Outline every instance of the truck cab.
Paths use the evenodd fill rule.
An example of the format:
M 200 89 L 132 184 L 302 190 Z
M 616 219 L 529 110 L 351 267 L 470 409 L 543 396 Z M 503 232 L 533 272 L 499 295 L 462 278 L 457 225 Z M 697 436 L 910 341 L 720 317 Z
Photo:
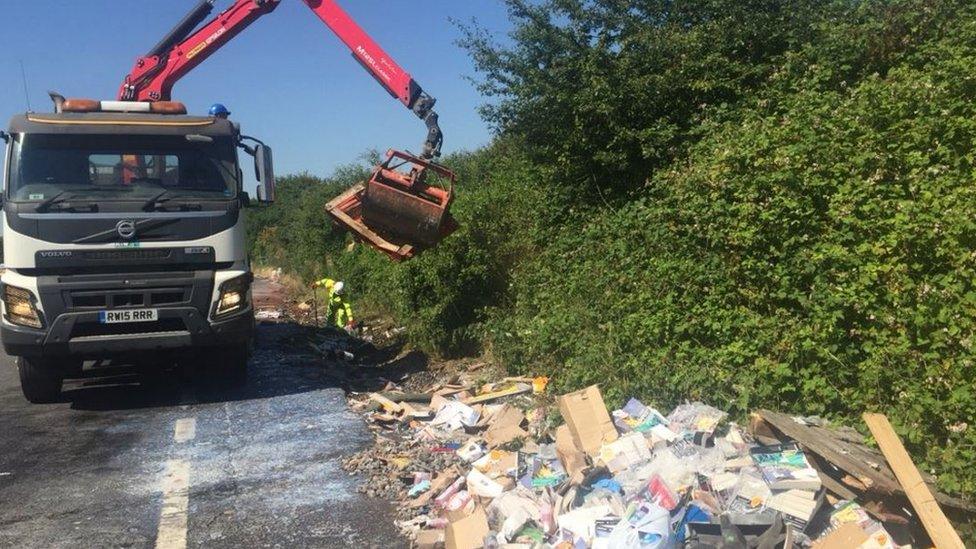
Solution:
M 110 112 L 109 102 L 86 102 L 79 113 L 60 108 L 53 114 L 24 114 L 13 118 L 5 135 L 6 158 L 3 182 L 3 245 L 6 270 L 0 278 L 0 339 L 7 353 L 17 358 L 24 395 L 33 403 L 58 400 L 64 379 L 81 370 L 82 361 L 149 358 L 185 361 L 219 372 L 230 384 L 243 382 L 254 337 L 254 312 L 251 299 L 252 272 L 246 247 L 244 212 L 252 200 L 244 190 L 237 150 L 243 149 L 255 156 L 259 201 L 273 201 L 274 180 L 270 149 L 261 143 L 245 146 L 238 127 L 227 119 L 158 113 L 150 103 L 127 103 L 124 112 Z

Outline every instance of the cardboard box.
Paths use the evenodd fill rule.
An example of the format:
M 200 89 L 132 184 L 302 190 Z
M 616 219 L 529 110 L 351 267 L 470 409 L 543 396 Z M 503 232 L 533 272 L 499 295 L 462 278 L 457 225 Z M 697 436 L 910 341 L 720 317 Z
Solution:
M 485 538 L 489 533 L 489 527 L 486 514 L 481 507 L 477 507 L 472 514 L 450 523 L 446 529 L 445 538 L 445 549 L 477 549 L 483 547 Z
M 436 549 L 440 543 L 443 543 L 445 538 L 445 534 L 444 530 L 438 530 L 430 529 L 421 531 L 417 534 L 416 543 L 416 547 L 419 549 Z
M 572 482 L 577 484 L 583 481 L 583 471 L 587 466 L 585 454 L 577 447 L 572 435 L 567 425 L 562 425 L 556 429 L 555 440 L 556 452 Z
M 577 447 L 592 456 L 598 455 L 603 444 L 616 441 L 618 437 L 617 431 L 611 420 L 598 386 L 594 385 L 583 390 L 561 396 L 559 400 L 559 409 L 569 428 Z
M 484 438 L 489 448 L 494 448 L 508 443 L 518 438 L 526 438 L 529 434 L 521 428 L 521 424 L 525 419 L 525 414 L 520 410 L 506 403 L 502 408 L 497 411 L 492 419 L 490 426 L 484 434 Z

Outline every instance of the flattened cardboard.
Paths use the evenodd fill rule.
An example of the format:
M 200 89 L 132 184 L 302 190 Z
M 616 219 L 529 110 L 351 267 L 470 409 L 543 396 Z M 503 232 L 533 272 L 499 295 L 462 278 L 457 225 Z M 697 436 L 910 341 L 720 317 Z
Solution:
M 577 484 L 583 480 L 583 472 L 586 467 L 586 456 L 576 445 L 568 425 L 562 425 L 556 429 L 555 440 L 556 452 L 572 482 Z
M 438 412 L 441 408 L 449 402 L 449 400 L 443 396 L 436 394 L 432 396 L 430 403 L 430 408 L 434 413 Z
M 519 409 L 509 404 L 504 404 L 502 408 L 496 411 L 492 418 L 488 431 L 495 429 L 499 429 L 512 426 L 517 427 L 521 425 L 525 418 L 525 414 Z
M 524 438 L 528 436 L 528 433 L 520 427 L 525 418 L 525 414 L 519 409 L 506 403 L 504 406 L 495 413 L 489 427 L 484 434 L 484 439 L 490 449 L 498 447 L 518 438 Z
M 445 537 L 445 549 L 477 549 L 483 547 L 485 537 L 489 534 L 489 527 L 486 514 L 483 509 L 479 506 L 468 516 L 452 522 L 447 526 Z
M 443 543 L 445 538 L 445 530 L 428 529 L 430 530 L 422 530 L 417 534 L 416 545 L 417 549 L 436 549 L 439 543 Z
M 528 437 L 528 432 L 517 426 L 510 426 L 500 429 L 490 430 L 484 434 L 484 439 L 489 449 L 496 448 L 519 438 L 524 438 Z
M 577 447 L 589 455 L 593 456 L 598 454 L 603 444 L 617 441 L 618 433 L 611 420 L 598 386 L 594 385 L 583 390 L 561 396 L 559 400 L 559 409 L 569 428 Z
M 859 547 L 870 539 L 869 535 L 856 523 L 848 523 L 841 526 L 826 536 L 815 541 L 813 545 L 814 549 L 851 549 Z

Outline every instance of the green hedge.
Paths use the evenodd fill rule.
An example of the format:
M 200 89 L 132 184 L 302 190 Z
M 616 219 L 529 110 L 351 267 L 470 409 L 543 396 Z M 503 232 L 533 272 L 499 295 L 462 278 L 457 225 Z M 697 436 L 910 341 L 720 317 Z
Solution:
M 403 264 L 394 264 L 368 247 L 355 243 L 350 236 L 334 228 L 323 207 L 332 198 L 368 176 L 369 162 L 343 167 L 327 180 L 304 174 L 280 179 L 278 200 L 274 206 L 249 211 L 249 237 L 254 260 L 261 264 L 279 266 L 309 281 L 326 275 L 343 279 L 361 308 L 396 315 L 407 328 L 414 343 L 434 353 L 447 356 L 479 352 L 485 336 L 482 324 L 491 308 L 506 300 L 511 270 L 524 258 L 540 252 L 545 242 L 544 233 L 557 225 L 558 212 L 543 214 L 547 207 L 559 201 L 544 182 L 546 170 L 528 161 L 521 141 L 503 139 L 481 151 L 452 155 L 444 161 L 459 175 L 458 200 L 453 211 L 462 228 L 439 247 Z
M 748 2 L 719 18 L 732 1 L 628 2 L 553 0 L 541 12 L 522 0 L 509 0 L 516 28 L 511 49 L 495 46 L 474 30 L 467 42 L 486 77 L 484 90 L 500 98 L 486 112 L 501 133 L 489 147 L 445 159 L 462 176 L 455 213 L 463 228 L 442 245 L 405 264 L 396 265 L 332 229 L 322 208 L 326 201 L 366 175 L 365 165 L 345 167 L 326 180 L 303 175 L 282 180 L 279 204 L 251 212 L 250 235 L 256 260 L 295 271 L 308 280 L 327 274 L 346 279 L 359 306 L 393 314 L 408 328 L 412 343 L 441 356 L 487 351 L 515 372 L 552 374 L 558 391 L 599 381 L 613 403 L 634 394 L 665 407 L 684 398 L 700 398 L 740 414 L 759 406 L 823 415 L 856 424 L 865 409 L 888 413 L 921 466 L 937 473 L 942 489 L 976 497 L 976 425 L 976 373 L 973 348 L 976 323 L 976 185 L 976 18 L 973 6 L 957 0 L 866 0 L 829 2 Z M 654 86 L 614 86 L 634 78 Z
M 976 28 L 970 19 L 953 37 L 933 43 L 883 78 L 875 76 L 845 92 L 822 91 L 820 68 L 809 69 L 807 91 L 777 97 L 770 108 L 751 108 L 732 123 L 713 125 L 685 163 L 655 177 L 645 195 L 619 211 L 607 212 L 562 235 L 544 254 L 520 267 L 516 282 L 517 307 L 494 322 L 494 348 L 507 362 L 528 373 L 545 364 L 564 389 L 601 381 L 615 400 L 634 394 L 671 404 L 685 397 L 701 398 L 742 413 L 760 406 L 857 420 L 865 409 L 888 413 L 925 469 L 938 471 L 940 486 L 954 492 L 976 495 L 976 426 L 954 433 L 976 417 L 974 330 L 976 326 L 976 163 Z

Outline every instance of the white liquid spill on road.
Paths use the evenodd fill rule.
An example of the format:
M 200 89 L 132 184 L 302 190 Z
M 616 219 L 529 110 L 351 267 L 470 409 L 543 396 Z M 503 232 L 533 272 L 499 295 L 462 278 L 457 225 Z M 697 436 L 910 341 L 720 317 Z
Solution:
M 193 440 L 196 436 L 196 418 L 184 418 L 177 420 L 174 435 L 174 441 L 177 443 L 184 443 Z
M 346 409 L 343 393 L 337 389 L 283 396 L 258 402 L 224 404 L 223 426 L 218 431 L 199 434 L 205 439 L 215 441 L 213 445 L 194 444 L 191 451 L 194 475 L 194 503 L 205 507 L 222 501 L 220 506 L 246 510 L 264 509 L 276 513 L 287 513 L 293 509 L 328 506 L 357 499 L 357 481 L 340 468 L 341 455 L 356 450 L 371 441 L 371 435 L 361 423 L 361 419 Z
M 188 462 L 181 460 L 173 460 L 168 462 L 162 488 L 163 496 L 162 508 L 156 542 L 155 549 L 185 549 L 187 545 L 187 536 L 190 466 Z

